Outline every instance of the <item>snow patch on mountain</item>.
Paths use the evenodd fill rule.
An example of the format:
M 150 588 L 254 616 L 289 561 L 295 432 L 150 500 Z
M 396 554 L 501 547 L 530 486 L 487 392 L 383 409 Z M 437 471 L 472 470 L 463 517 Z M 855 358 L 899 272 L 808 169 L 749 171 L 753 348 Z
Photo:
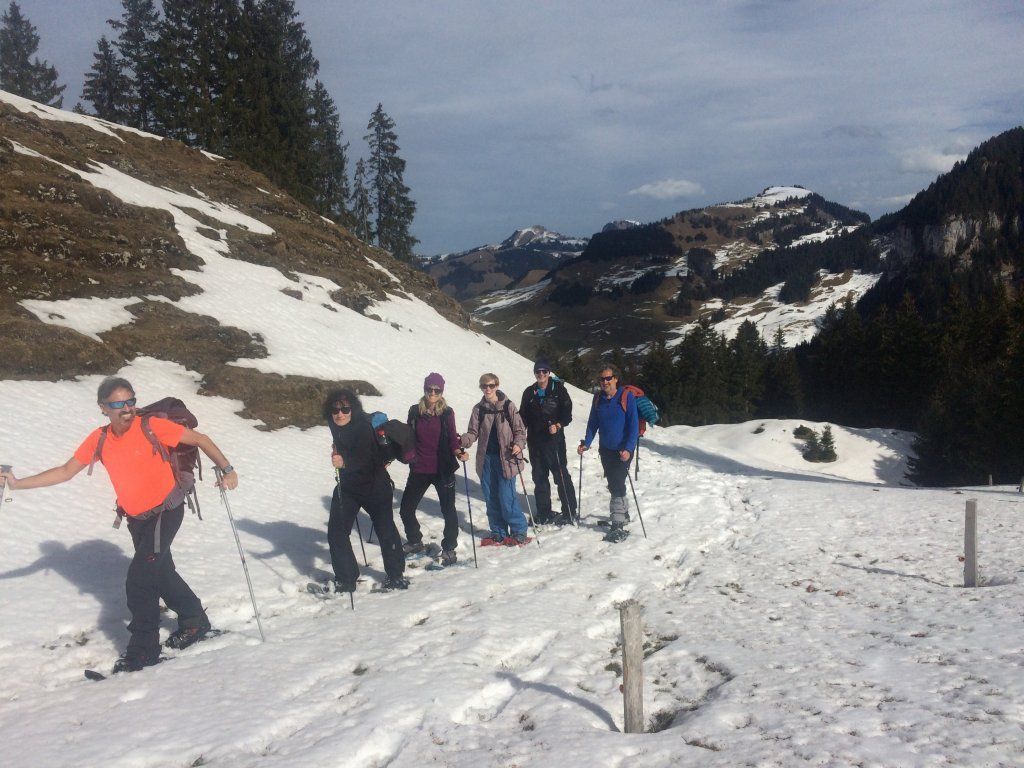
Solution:
M 786 346 L 794 346 L 811 340 L 818 331 L 822 318 L 831 304 L 840 304 L 848 297 L 855 303 L 880 279 L 878 273 L 866 274 L 856 271 L 840 274 L 819 270 L 818 282 L 812 292 L 811 300 L 804 304 L 787 304 L 779 301 L 779 294 L 784 284 L 780 283 L 765 290 L 760 297 L 745 303 L 732 302 L 726 305 L 720 298 L 705 302 L 697 312 L 700 317 L 713 316 L 727 306 L 729 316 L 711 324 L 716 331 L 732 338 L 742 323 L 748 320 L 754 323 L 765 340 L 771 344 L 778 329 L 783 331 Z M 678 345 L 685 334 L 696 326 L 697 322 L 680 325 L 674 332 L 677 336 L 667 343 L 670 348 Z
M 107 121 L 96 117 L 59 109 L 35 102 L 5 91 L 0 90 L 0 101 L 9 104 L 24 113 L 33 115 L 45 120 L 73 123 L 85 126 L 123 142 L 123 138 L 115 132 L 119 131 L 126 132 L 150 139 L 162 140 L 162 137 L 139 130 Z

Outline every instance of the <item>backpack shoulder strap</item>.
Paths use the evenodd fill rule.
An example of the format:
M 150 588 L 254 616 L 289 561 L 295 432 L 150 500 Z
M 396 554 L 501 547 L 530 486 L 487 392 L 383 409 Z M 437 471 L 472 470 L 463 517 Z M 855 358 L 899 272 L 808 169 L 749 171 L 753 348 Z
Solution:
M 623 410 L 625 412 L 628 410 L 627 405 L 629 390 L 625 387 L 622 389 L 622 393 L 620 397 L 620 403 Z
M 87 475 L 91 476 L 94 464 L 98 461 L 102 462 L 102 451 L 109 427 L 109 425 L 105 425 L 100 428 L 100 433 L 95 451 L 91 460 L 88 466 Z

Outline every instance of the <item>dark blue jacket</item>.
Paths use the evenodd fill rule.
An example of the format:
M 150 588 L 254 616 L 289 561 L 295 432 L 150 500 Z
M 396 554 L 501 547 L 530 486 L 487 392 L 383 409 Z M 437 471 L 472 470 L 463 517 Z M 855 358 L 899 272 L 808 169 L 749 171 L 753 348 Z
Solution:
M 621 403 L 622 390 L 620 389 L 610 398 L 601 393 L 592 407 L 588 421 L 585 440 L 586 447 L 590 448 L 596 433 L 600 433 L 600 449 L 620 451 L 627 450 L 632 454 L 636 449 L 639 436 L 639 420 L 635 397 L 631 392 L 626 391 L 626 408 L 624 412 Z

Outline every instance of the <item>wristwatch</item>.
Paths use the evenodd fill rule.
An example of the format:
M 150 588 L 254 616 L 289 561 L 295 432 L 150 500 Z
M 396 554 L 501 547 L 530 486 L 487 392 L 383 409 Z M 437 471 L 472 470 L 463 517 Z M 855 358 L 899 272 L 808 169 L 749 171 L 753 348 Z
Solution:
M 235 472 L 235 468 L 230 464 L 228 464 L 219 470 L 225 475 Z

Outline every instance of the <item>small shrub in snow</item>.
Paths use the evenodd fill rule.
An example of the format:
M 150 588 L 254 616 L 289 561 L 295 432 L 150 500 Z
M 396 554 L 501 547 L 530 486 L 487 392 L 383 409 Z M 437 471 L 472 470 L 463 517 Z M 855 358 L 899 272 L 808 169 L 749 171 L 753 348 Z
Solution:
M 806 440 L 814 436 L 816 437 L 816 433 L 811 429 L 802 424 L 794 430 L 793 434 L 796 439 Z

